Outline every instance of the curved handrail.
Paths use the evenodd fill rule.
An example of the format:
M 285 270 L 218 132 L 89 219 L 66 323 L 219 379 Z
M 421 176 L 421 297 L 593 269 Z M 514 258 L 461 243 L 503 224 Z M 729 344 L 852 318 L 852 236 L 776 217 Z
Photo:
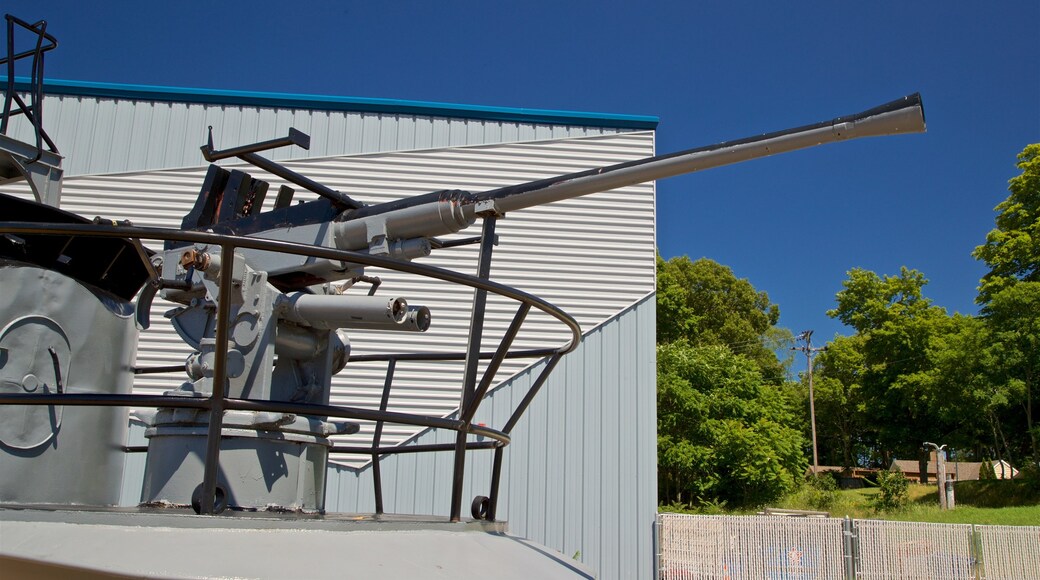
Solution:
M 571 340 L 564 346 L 553 350 L 559 354 L 566 354 L 576 349 L 580 339 L 580 326 L 571 316 L 554 305 L 536 296 L 503 284 L 438 267 L 401 261 L 395 259 L 358 252 L 271 239 L 204 232 L 133 226 L 123 226 L 104 224 L 48 224 L 21 222 L 0 222 L 0 233 L 31 235 L 75 235 L 114 238 L 157 240 L 172 240 L 275 252 L 349 262 L 404 272 L 464 285 L 476 289 L 485 290 L 532 306 L 564 323 L 572 332 Z
M 500 361 L 506 358 L 549 357 L 549 362 L 510 417 L 505 428 L 500 430 L 470 422 L 482 398 L 460 406 L 458 419 L 387 411 L 384 405 L 378 410 L 353 407 L 228 398 L 215 386 L 212 396 L 194 398 L 149 395 L 88 393 L 36 394 L 0 394 L 0 404 L 22 404 L 89 406 L 138 406 L 206 409 L 212 414 L 207 439 L 207 467 L 219 456 L 220 418 L 225 410 L 268 411 L 375 421 L 450 430 L 490 438 L 489 442 L 464 442 L 455 445 L 441 444 L 418 446 L 415 452 L 455 450 L 457 461 L 464 461 L 465 450 L 495 449 L 495 467 L 492 476 L 490 520 L 494 518 L 502 449 L 511 442 L 509 434 L 561 356 L 577 348 L 581 337 L 579 324 L 560 308 L 532 294 L 482 278 L 441 268 L 357 252 L 286 241 L 234 235 L 104 223 L 68 224 L 0 221 L 0 233 L 30 236 L 74 236 L 163 241 L 170 240 L 218 246 L 226 253 L 242 248 L 342 261 L 383 268 L 459 284 L 514 300 L 521 304 L 513 324 L 494 353 L 476 353 L 480 359 L 491 359 L 478 393 L 485 394 Z M 511 350 L 511 342 L 530 308 L 536 308 L 563 323 L 571 332 L 571 340 L 557 348 Z M 359 361 L 389 361 L 384 397 L 388 394 L 396 361 L 463 360 L 467 353 L 403 353 L 367 355 L 350 358 Z M 391 447 L 381 447 L 376 436 L 370 448 L 342 447 L 338 451 L 353 453 L 371 453 L 375 460 L 379 455 L 404 451 Z M 221 361 L 226 352 L 217 352 L 216 384 L 222 384 L 227 377 Z M 216 469 L 207 468 L 203 483 L 204 490 L 214 489 Z M 217 329 L 226 327 L 230 313 L 224 308 L 218 308 Z M 381 512 L 381 489 L 376 483 L 377 511 Z M 205 491 L 201 510 L 212 514 L 213 506 L 205 502 Z M 230 277 L 223 274 L 221 283 L 230 286 Z M 453 519 L 457 519 L 455 501 L 453 497 Z M 149 263 L 147 270 L 157 276 Z M 455 487 L 461 487 L 461 481 L 455 481 Z M 141 252 L 142 261 L 148 257 Z

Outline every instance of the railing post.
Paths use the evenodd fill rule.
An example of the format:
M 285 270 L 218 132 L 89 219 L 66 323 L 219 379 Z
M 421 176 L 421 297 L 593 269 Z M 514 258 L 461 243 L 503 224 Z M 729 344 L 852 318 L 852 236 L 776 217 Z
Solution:
M 489 495 L 489 504 L 486 518 L 490 521 L 496 521 L 497 517 L 497 507 L 500 490 L 501 471 L 504 451 L 504 447 L 497 447 L 494 452 L 491 483 Z
M 476 376 L 479 363 L 487 295 L 487 290 L 477 288 L 474 292 L 471 312 L 470 327 L 459 412 L 460 419 L 469 406 L 476 389 Z M 450 511 L 450 521 L 459 522 L 461 516 L 462 490 L 464 479 L 466 446 L 469 424 L 464 422 L 457 434 L 455 451 L 452 492 Z M 492 215 L 485 215 L 482 225 L 481 245 L 476 277 L 485 280 L 489 278 L 497 217 Z
M 561 354 L 554 354 L 546 362 L 545 366 L 528 391 L 525 396 L 503 428 L 503 433 L 510 434 L 512 430 L 559 361 Z M 494 521 L 497 516 L 497 505 L 499 496 L 502 456 L 504 450 L 500 446 L 495 453 L 492 474 L 491 490 L 489 500 L 488 519 Z
M 381 420 L 377 420 L 372 445 L 373 479 L 375 499 L 375 513 L 380 514 L 384 513 L 382 490 L 382 484 L 380 466 L 380 455 L 376 450 L 380 447 L 381 441 L 381 436 L 384 422 Z M 390 358 L 388 361 L 386 376 L 380 404 L 380 412 L 387 411 L 389 395 L 396 366 L 396 358 Z
M 221 246 L 221 264 L 215 335 L 215 349 L 214 372 L 212 380 L 212 391 L 209 404 L 209 422 L 207 436 L 200 514 L 211 514 L 215 513 L 215 499 L 219 469 L 219 461 L 223 415 L 225 406 L 225 391 L 227 376 L 228 325 L 230 316 L 232 284 L 233 280 L 235 252 L 233 245 L 225 244 Z

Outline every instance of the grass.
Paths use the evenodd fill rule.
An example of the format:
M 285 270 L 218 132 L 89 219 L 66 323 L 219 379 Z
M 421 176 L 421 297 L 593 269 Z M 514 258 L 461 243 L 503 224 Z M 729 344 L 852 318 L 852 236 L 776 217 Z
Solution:
M 909 501 L 907 507 L 897 510 L 878 512 L 873 506 L 872 500 L 879 492 L 878 487 L 866 487 L 862 489 L 826 491 L 808 485 L 768 507 L 828 512 L 832 518 L 877 519 L 939 523 L 961 523 L 985 525 L 1023 525 L 1040 526 L 1040 484 L 1026 480 L 995 480 L 990 481 L 959 482 L 955 487 L 955 510 L 940 510 L 938 502 L 938 491 L 935 485 L 910 484 L 908 488 Z M 758 509 L 732 509 L 724 505 L 711 504 L 695 508 L 680 506 L 661 506 L 660 511 L 712 514 L 747 515 L 757 513 Z
M 1040 505 L 1040 482 L 1021 479 L 1014 480 L 987 480 L 961 482 L 956 485 L 956 502 L 979 507 L 998 507 L 1032 505 Z
M 909 508 L 900 512 L 884 514 L 883 519 L 903 521 L 929 522 L 934 523 L 957 523 L 987 525 L 1004 525 L 1035 526 L 1040 525 L 1040 506 L 1021 506 L 998 508 L 988 508 L 968 506 L 958 506 L 953 510 L 941 510 L 936 506 L 923 506 L 913 505 Z M 883 516 L 873 516 L 879 520 Z
M 869 487 L 860 489 L 823 492 L 807 486 L 778 503 L 776 507 L 828 511 L 832 517 L 848 517 L 856 519 L 879 519 L 941 523 L 962 523 L 996 525 L 1040 525 L 1040 492 L 1035 484 L 1022 481 L 980 481 L 958 483 L 955 489 L 955 510 L 940 510 L 938 503 L 938 491 L 935 485 L 910 484 L 909 489 L 909 504 L 905 509 L 879 512 L 873 508 L 871 500 L 880 490 Z

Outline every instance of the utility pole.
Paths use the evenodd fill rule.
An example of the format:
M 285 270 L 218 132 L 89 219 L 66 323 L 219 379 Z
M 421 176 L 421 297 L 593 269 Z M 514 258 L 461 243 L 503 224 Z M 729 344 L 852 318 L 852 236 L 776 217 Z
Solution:
M 805 341 L 804 345 L 800 347 L 792 347 L 791 350 L 803 352 L 806 356 L 807 360 L 807 367 L 809 391 L 813 457 L 813 473 L 814 477 L 818 475 L 818 460 L 817 439 L 815 415 L 813 381 L 813 365 L 812 358 L 815 353 L 827 350 L 826 346 L 823 347 L 813 348 L 811 342 L 812 330 L 805 330 L 796 339 Z
M 937 471 L 937 480 L 940 508 L 943 510 L 952 509 L 951 501 L 949 496 L 952 496 L 952 484 L 948 484 L 951 490 L 947 491 L 947 479 L 945 462 L 946 456 L 946 445 L 939 445 L 929 442 L 924 442 L 924 446 L 930 446 L 935 450 Z

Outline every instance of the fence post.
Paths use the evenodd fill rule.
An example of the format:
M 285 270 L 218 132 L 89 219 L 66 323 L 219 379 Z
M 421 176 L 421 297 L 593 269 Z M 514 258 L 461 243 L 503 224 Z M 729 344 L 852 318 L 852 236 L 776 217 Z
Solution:
M 847 580 L 855 580 L 856 573 L 855 570 L 855 538 L 853 525 L 853 521 L 847 515 L 843 522 L 843 540 L 845 564 L 845 576 Z
M 653 578 L 656 580 L 660 580 L 660 575 L 662 562 L 661 541 L 661 531 L 663 515 L 664 514 L 658 513 L 656 515 L 652 533 L 653 537 L 652 543 L 654 552 L 654 569 Z
M 985 578 L 984 568 L 984 564 L 982 560 L 981 536 L 979 531 L 973 523 L 971 529 L 971 533 L 969 545 L 969 550 L 973 572 L 972 577 L 980 580 Z

